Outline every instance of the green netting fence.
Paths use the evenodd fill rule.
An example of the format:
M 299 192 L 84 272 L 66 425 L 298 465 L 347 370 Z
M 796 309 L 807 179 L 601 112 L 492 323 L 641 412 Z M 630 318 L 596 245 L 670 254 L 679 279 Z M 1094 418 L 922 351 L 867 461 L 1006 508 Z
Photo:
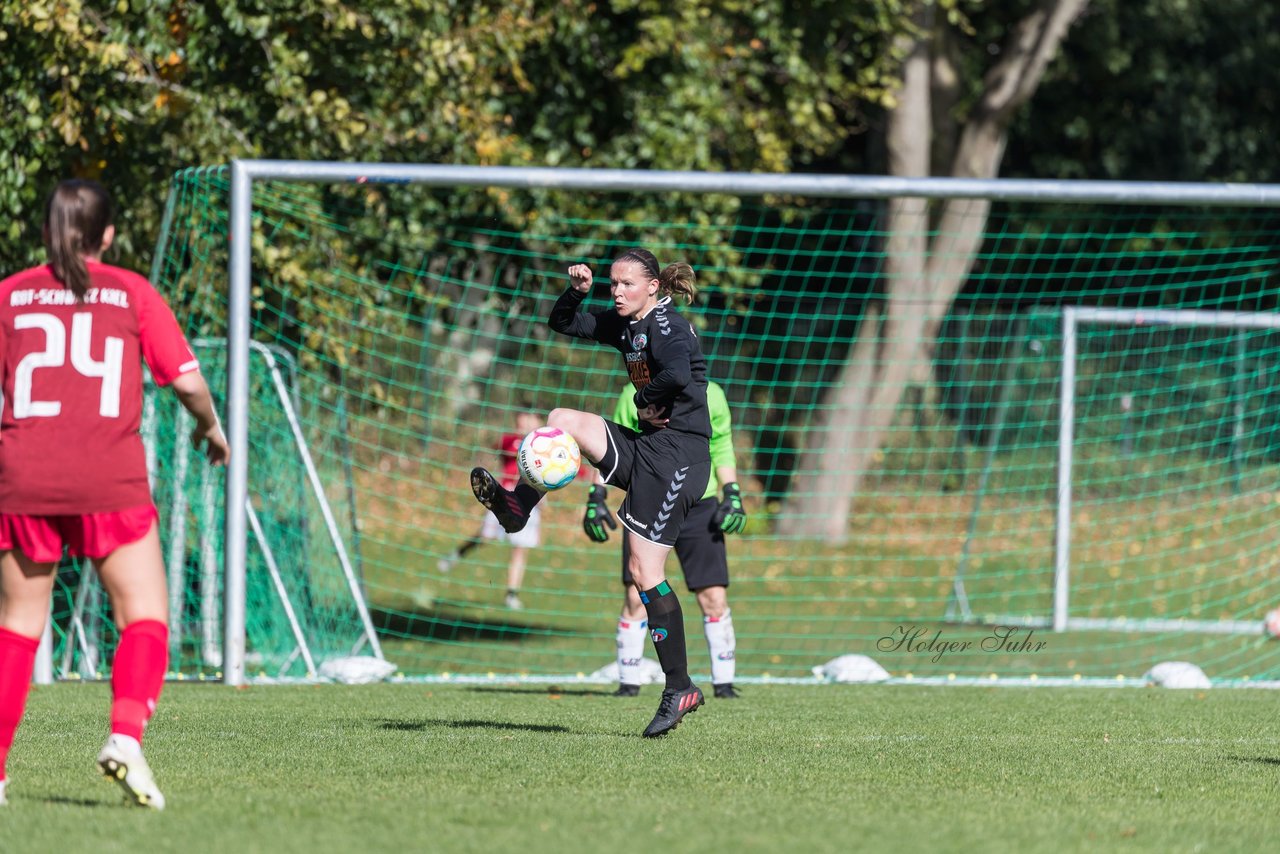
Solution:
M 884 200 L 428 188 L 423 186 L 257 182 L 254 191 L 250 497 L 248 669 L 251 676 L 303 676 L 325 659 L 373 648 L 356 600 L 364 599 L 380 647 L 406 676 L 591 674 L 611 663 L 620 597 L 618 540 L 596 546 L 580 530 L 586 485 L 575 484 L 546 500 L 541 545 L 530 552 L 518 610 L 505 607 L 509 547 L 486 543 L 443 572 L 440 562 L 479 530 L 482 514 L 466 481 L 472 465 L 496 463 L 493 447 L 524 406 L 609 412 L 624 378 L 616 353 L 554 335 L 543 322 L 574 261 L 596 265 L 596 307 L 603 307 L 609 260 L 635 244 L 694 265 L 703 291 L 690 309 L 710 370 L 728 396 L 749 527 L 728 541 L 739 678 L 796 678 L 847 652 L 873 656 L 896 678 L 1137 680 L 1158 661 L 1191 660 L 1218 681 L 1280 679 L 1280 644 L 1262 632 L 1264 614 L 1280 604 L 1279 330 L 1168 322 L 1080 323 L 1075 341 L 1067 631 L 1053 632 L 1065 309 L 1074 306 L 1270 315 L 1277 311 L 1280 222 L 1274 209 L 997 202 L 976 222 L 980 236 L 956 297 L 938 308 L 934 284 L 903 282 Z M 180 418 L 168 393 L 149 396 L 149 437 L 175 595 L 175 668 L 190 676 L 219 671 L 223 478 L 180 452 Z M 229 172 L 210 167 L 176 175 L 153 278 L 177 310 L 219 396 L 225 380 Z M 73 626 L 78 575 L 65 573 L 56 620 L 65 672 L 98 673 L 114 639 L 90 584 Z M 692 671 L 709 673 L 692 597 L 686 597 Z M 931 212 L 920 263 L 949 250 L 932 201 Z M 904 350 L 898 335 L 914 316 L 926 339 Z M 887 395 L 885 378 L 898 376 L 903 391 Z

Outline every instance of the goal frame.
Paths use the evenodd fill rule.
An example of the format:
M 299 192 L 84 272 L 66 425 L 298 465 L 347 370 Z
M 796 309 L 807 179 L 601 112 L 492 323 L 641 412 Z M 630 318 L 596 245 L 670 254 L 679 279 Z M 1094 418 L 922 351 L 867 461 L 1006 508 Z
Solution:
M 815 174 L 781 174 L 540 167 L 492 167 L 437 164 L 402 164 L 234 159 L 230 166 L 230 231 L 226 397 L 227 433 L 231 454 L 225 484 L 227 508 L 245 507 L 249 493 L 249 370 L 252 263 L 253 187 L 255 181 L 394 184 L 419 184 L 446 187 L 690 193 L 753 196 L 771 194 L 853 199 L 919 198 L 930 199 L 973 198 L 1006 201 L 1280 207 L 1280 185 L 952 178 L 912 178 Z M 228 512 L 225 517 L 223 683 L 235 686 L 245 683 L 246 568 L 249 521 L 246 513 Z
M 1079 327 L 1084 324 L 1143 327 L 1215 328 L 1237 330 L 1280 330 L 1280 315 L 1263 312 L 1215 311 L 1180 309 L 1143 309 L 1072 306 L 1063 308 L 1062 325 L 1063 343 L 1060 399 L 1055 537 L 1053 612 L 1050 625 L 1056 633 L 1074 629 L 1134 632 L 1193 632 L 1213 634 L 1260 634 L 1262 629 L 1260 621 L 1104 618 L 1069 617 L 1070 585 L 1072 504 L 1076 387 Z M 1242 430 L 1237 411 L 1236 438 Z

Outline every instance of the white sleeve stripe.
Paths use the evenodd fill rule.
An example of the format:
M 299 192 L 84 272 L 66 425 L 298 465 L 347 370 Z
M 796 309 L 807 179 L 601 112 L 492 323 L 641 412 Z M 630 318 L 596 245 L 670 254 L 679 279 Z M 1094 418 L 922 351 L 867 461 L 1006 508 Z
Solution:
M 666 544 L 650 538 L 643 530 L 638 530 L 626 521 L 620 512 L 617 517 L 619 521 L 626 530 L 634 534 L 640 539 L 666 549 L 672 549 L 674 544 Z
M 620 455 L 616 447 L 616 445 L 606 423 L 605 433 L 606 433 L 607 444 L 613 447 L 614 457 L 614 464 L 607 475 L 603 476 L 603 481 L 607 484 L 609 480 L 617 470 L 620 460 Z
M 195 370 L 198 370 L 199 366 L 199 361 L 194 359 L 185 363 L 179 367 L 176 373 L 178 375 Z

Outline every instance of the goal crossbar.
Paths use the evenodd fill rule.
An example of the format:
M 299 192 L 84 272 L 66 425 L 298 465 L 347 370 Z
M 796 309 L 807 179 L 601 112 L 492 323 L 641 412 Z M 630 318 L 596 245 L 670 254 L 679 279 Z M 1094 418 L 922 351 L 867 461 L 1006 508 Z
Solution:
M 412 184 L 440 187 L 483 187 L 617 192 L 628 191 L 749 196 L 776 195 L 860 199 L 913 198 L 984 198 L 994 200 L 1142 205 L 1147 204 L 1280 207 L 1280 185 L 934 178 L 589 169 L 245 160 L 233 160 L 230 169 L 230 232 L 228 318 L 227 431 L 232 453 L 226 481 L 226 507 L 244 507 L 248 496 L 248 415 L 252 261 L 253 187 L 255 181 L 303 181 L 337 183 Z M 235 685 L 244 683 L 247 514 L 226 513 L 224 553 L 224 682 Z

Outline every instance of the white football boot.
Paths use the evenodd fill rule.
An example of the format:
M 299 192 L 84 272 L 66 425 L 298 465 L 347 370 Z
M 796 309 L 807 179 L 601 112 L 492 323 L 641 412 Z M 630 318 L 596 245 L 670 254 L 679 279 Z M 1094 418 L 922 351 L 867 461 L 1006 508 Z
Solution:
M 165 805 L 165 798 L 156 785 L 151 771 L 144 758 L 140 744 L 133 738 L 118 734 L 111 734 L 98 756 L 97 762 L 104 775 L 118 783 L 130 801 L 138 805 L 162 811 Z

